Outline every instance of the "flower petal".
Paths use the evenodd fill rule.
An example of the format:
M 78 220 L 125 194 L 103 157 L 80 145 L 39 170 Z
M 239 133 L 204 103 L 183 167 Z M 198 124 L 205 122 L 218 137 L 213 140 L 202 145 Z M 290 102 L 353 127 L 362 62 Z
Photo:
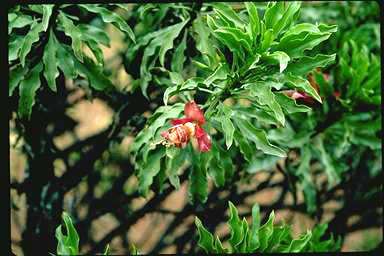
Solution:
M 195 121 L 196 121 L 201 125 L 203 125 L 205 123 L 205 119 L 203 113 L 203 112 L 197 105 L 194 101 L 192 101 L 185 104 L 184 112 L 187 118 L 191 118 Z
M 197 138 L 198 143 L 198 147 L 199 151 L 204 152 L 206 152 L 210 150 L 212 145 L 211 138 L 207 133 L 203 133 L 205 134 L 199 138 Z
M 194 119 L 192 118 L 183 118 L 179 119 L 175 119 L 171 120 L 171 125 L 173 126 L 181 124 L 183 124 L 194 121 Z

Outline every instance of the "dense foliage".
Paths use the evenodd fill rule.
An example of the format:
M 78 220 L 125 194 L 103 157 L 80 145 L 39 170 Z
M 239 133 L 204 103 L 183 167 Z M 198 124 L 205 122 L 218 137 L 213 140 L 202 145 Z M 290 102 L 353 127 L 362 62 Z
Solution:
M 381 76 L 378 4 L 374 2 L 328 2 L 320 3 L 280 2 L 258 3 L 102 4 L 13 5 L 8 12 L 8 43 L 10 116 L 14 131 L 22 141 L 19 148 L 26 157 L 25 179 L 21 182 L 11 182 L 11 188 L 26 196 L 27 212 L 21 243 L 24 254 L 45 254 L 112 253 L 114 249 L 108 245 L 112 239 L 120 235 L 127 253 L 137 251 L 124 234 L 146 214 L 157 211 L 174 216 L 150 252 L 157 253 L 169 245 L 175 245 L 177 253 L 186 252 L 189 244 L 189 252 L 312 252 L 340 250 L 347 234 L 353 231 L 382 226 L 380 203 L 382 197 L 381 114 Z M 75 128 L 77 123 L 68 113 L 78 101 L 101 99 L 114 112 L 109 127 L 84 139 L 77 138 Z M 315 225 L 304 234 L 296 236 L 289 225 L 274 225 L 274 212 L 281 209 L 302 213 L 314 220 Z M 92 223 L 109 212 L 120 223 L 100 239 L 92 240 Z M 172 192 L 181 190 L 182 184 L 187 184 L 188 202 L 177 212 L 163 210 L 161 206 Z M 182 146 L 174 145 L 165 131 L 173 132 L 177 122 L 193 122 L 193 134 L 184 134 Z M 246 198 L 272 188 L 280 188 L 280 194 L 268 204 L 246 204 Z M 105 58 L 105 49 L 113 44 L 115 40 L 108 31 L 112 24 L 121 34 L 122 47 L 114 49 L 112 57 Z M 75 140 L 64 148 L 58 147 L 54 139 L 70 132 Z M 325 205 L 331 201 L 339 204 L 331 219 L 325 219 Z M 228 217 L 229 233 L 222 236 L 212 234 Z M 128 88 L 123 88 L 118 79 L 120 67 L 130 80 Z M 193 117 L 186 106 L 193 101 L 198 105 L 198 117 Z M 202 151 L 197 128 L 209 140 Z M 122 140 L 133 138 L 127 151 L 121 149 Z M 246 206 L 251 210 L 240 216 L 235 207 Z M 57 175 L 57 160 L 63 161 L 64 173 Z M 135 207 L 135 200 L 143 197 L 147 200 L 141 208 Z M 68 99 L 83 91 L 83 96 L 73 102 Z M 349 219 L 357 215 L 360 219 L 351 226 Z M 182 234 L 175 232 L 176 227 L 186 226 Z M 266 174 L 267 179 L 256 181 L 259 174 Z M 186 221 L 189 216 L 193 216 L 194 224 Z M 279 175 L 283 178 L 277 182 L 272 178 Z M 251 216 L 252 226 L 244 219 Z M 64 202 L 69 200 L 73 202 L 70 208 Z M 80 206 L 88 210 L 80 214 Z M 65 230 L 59 225 L 63 218 Z M 118 68 L 112 64 L 118 59 Z M 229 215 L 225 211 L 229 202 Z

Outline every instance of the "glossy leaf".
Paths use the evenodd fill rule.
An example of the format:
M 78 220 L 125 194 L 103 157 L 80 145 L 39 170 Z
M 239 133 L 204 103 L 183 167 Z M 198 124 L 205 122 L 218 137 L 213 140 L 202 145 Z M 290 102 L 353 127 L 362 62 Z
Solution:
M 59 72 L 57 68 L 57 58 L 56 54 L 57 50 L 57 42 L 54 34 L 52 30 L 50 30 L 49 37 L 48 41 L 45 47 L 43 55 L 44 71 L 44 77 L 46 78 L 48 86 L 49 86 L 52 91 L 56 92 L 56 79 L 59 75 Z
M 288 84 L 289 85 L 295 88 L 301 89 L 302 90 L 308 94 L 321 103 L 322 102 L 320 97 L 317 92 L 316 89 L 311 86 L 308 80 L 302 78 L 298 76 L 297 76 L 289 73 L 285 75 L 285 80 Z
M 256 5 L 252 2 L 245 2 L 245 4 L 249 17 L 250 21 L 249 25 L 250 24 L 251 33 L 253 41 L 257 40 L 256 39 L 256 38 L 260 32 L 260 22 L 258 14 Z
M 149 189 L 150 186 L 153 182 L 154 177 L 157 175 L 160 170 L 160 162 L 162 158 L 165 154 L 165 150 L 164 147 L 159 147 L 159 149 L 158 149 L 148 157 L 148 160 L 139 173 L 139 193 L 144 196 L 147 196 Z
M 112 23 L 115 26 L 120 30 L 126 33 L 133 42 L 135 42 L 135 35 L 132 30 L 126 22 L 121 16 L 116 13 L 109 10 L 103 7 L 98 6 L 93 4 L 81 4 L 83 5 L 79 5 L 84 8 L 88 11 L 94 13 L 99 14 L 104 22 L 108 23 Z
M 277 51 L 270 54 L 266 54 L 262 56 L 262 58 L 271 64 L 279 64 L 280 69 L 280 73 L 284 71 L 285 70 L 287 66 L 289 61 L 290 61 L 290 57 L 284 52 L 280 51 Z
M 106 46 L 110 47 L 110 39 L 108 35 L 104 30 L 92 25 L 86 24 L 79 24 L 77 27 L 79 28 L 82 34 L 82 38 L 86 39 L 85 40 L 89 39 L 93 39 L 93 40 Z
M 222 128 L 224 132 L 227 149 L 228 149 L 231 147 L 233 140 L 233 136 L 235 128 L 231 120 L 232 111 L 229 107 L 222 104 L 220 105 L 222 114 L 221 116 L 221 120 Z
M 246 84 L 245 87 L 249 87 L 249 88 L 251 92 L 251 96 L 253 96 L 257 97 L 257 102 L 261 105 L 267 105 L 273 112 L 277 120 L 283 125 L 285 124 L 285 117 L 281 108 L 277 101 L 275 100 L 275 96 L 273 92 L 272 93 L 271 88 L 268 83 L 264 82 L 259 82 L 261 83 Z
M 191 151 L 193 156 L 192 161 L 193 164 L 192 169 L 189 176 L 188 193 L 189 201 L 192 203 L 196 202 L 200 202 L 202 203 L 206 202 L 208 194 L 208 189 L 207 184 L 208 186 L 207 173 L 206 168 L 204 168 L 203 164 L 200 163 L 197 153 L 193 151 Z
M 41 63 L 39 63 L 24 76 L 24 78 L 20 83 L 19 89 L 19 93 L 20 97 L 18 105 L 18 112 L 21 118 L 24 118 L 29 119 L 32 111 L 32 108 L 35 102 L 35 96 L 36 92 L 40 86 L 41 82 L 40 81 L 40 71 L 41 73 L 43 67 Z
M 71 37 L 72 41 L 71 45 L 75 55 L 78 60 L 83 61 L 82 44 L 81 40 L 81 36 L 82 34 L 80 29 L 75 25 L 73 23 L 63 12 L 60 12 L 58 16 L 59 19 L 64 28 L 64 32 L 67 36 Z
M 28 72 L 28 68 L 26 67 L 22 67 L 21 65 L 17 65 L 16 67 L 10 70 L 9 75 L 9 97 L 11 97 L 15 88 L 17 87 L 24 77 L 27 72 Z
M 72 221 L 68 214 L 65 212 L 62 213 L 62 218 L 64 222 L 67 235 L 62 234 L 62 227 L 60 224 L 56 229 L 55 235 L 58 241 L 57 250 L 57 254 L 60 255 L 78 255 L 79 237 L 77 233 L 77 232 L 72 223 Z
M 52 13 L 53 7 L 54 5 L 49 4 L 44 4 L 43 6 L 42 4 L 43 12 L 43 16 L 42 20 L 43 30 L 46 31 L 48 29 L 49 21 L 50 18 Z
M 213 235 L 207 230 L 205 229 L 200 220 L 198 217 L 195 217 L 195 224 L 197 228 L 199 237 L 198 244 L 200 247 L 204 249 L 207 253 L 210 252 L 217 252 L 216 248 L 215 247 Z
M 277 102 L 288 114 L 300 112 L 307 112 L 311 111 L 311 108 L 306 106 L 307 105 L 298 105 L 295 100 L 287 96 L 283 93 L 279 92 L 275 92 L 277 93 L 274 93 L 275 99 Z
M 273 233 L 273 227 L 274 217 L 275 219 L 274 211 L 272 211 L 269 216 L 268 220 L 265 224 L 260 227 L 259 232 L 259 237 L 260 245 L 259 249 L 260 251 L 264 251 L 268 246 L 268 242 Z
M 173 72 L 177 72 L 179 73 L 182 71 L 184 63 L 186 59 L 184 52 L 185 51 L 187 46 L 186 43 L 187 34 L 187 30 L 185 30 L 182 41 L 181 42 L 177 47 L 173 56 L 172 55 L 171 69 Z
M 243 239 L 244 234 L 243 233 L 242 224 L 237 211 L 236 207 L 229 201 L 230 217 L 229 221 L 228 219 L 228 224 L 230 228 L 230 235 L 229 242 L 233 248 L 240 244 Z
M 34 22 L 32 18 L 30 16 L 26 15 L 14 14 L 13 16 L 13 13 L 9 13 L 8 16 L 8 34 L 10 34 L 14 28 L 21 28 L 31 24 Z
M 253 252 L 259 247 L 260 243 L 259 231 L 260 225 L 260 208 L 258 204 L 255 204 L 252 208 L 252 227 L 250 232 L 249 251 L 252 252 Z
M 25 37 L 19 53 L 20 62 L 23 67 L 24 67 L 25 63 L 25 59 L 27 55 L 31 50 L 32 46 L 32 44 L 38 41 L 39 39 L 39 34 L 43 29 L 43 27 L 41 23 L 38 23 L 34 22 L 31 26 L 31 28 L 27 35 Z
M 77 72 L 75 68 L 75 59 L 74 61 L 75 56 L 71 53 L 71 49 L 70 48 L 65 46 L 65 45 L 58 44 L 57 53 L 57 59 L 59 68 L 63 71 L 64 75 L 69 78 L 74 78 L 77 76 Z
M 318 67 L 324 67 L 334 62 L 336 57 L 336 54 L 328 55 L 319 54 L 313 57 L 304 56 L 297 61 L 293 63 L 290 63 L 286 69 L 286 73 L 290 72 L 295 75 L 301 75 L 305 76 L 306 75 L 311 71 Z
M 281 157 L 285 157 L 286 153 L 281 149 L 269 143 L 264 130 L 256 128 L 247 120 L 246 120 L 239 118 L 234 118 L 235 122 L 244 136 L 255 143 L 257 148 L 263 151 L 264 153 L 273 155 Z

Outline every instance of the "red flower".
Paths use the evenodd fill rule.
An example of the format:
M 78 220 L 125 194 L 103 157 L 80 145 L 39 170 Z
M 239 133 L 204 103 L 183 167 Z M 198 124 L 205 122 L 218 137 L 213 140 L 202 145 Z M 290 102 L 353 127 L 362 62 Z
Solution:
M 167 131 L 163 131 L 160 133 L 165 139 L 173 144 L 178 147 L 184 148 L 188 142 L 193 137 L 197 139 L 198 147 L 199 151 L 204 152 L 208 152 L 211 148 L 211 139 L 210 137 L 201 126 L 205 124 L 205 120 L 203 112 L 197 105 L 194 101 L 192 101 L 185 104 L 184 111 L 186 117 L 184 118 L 171 120 L 172 127 Z

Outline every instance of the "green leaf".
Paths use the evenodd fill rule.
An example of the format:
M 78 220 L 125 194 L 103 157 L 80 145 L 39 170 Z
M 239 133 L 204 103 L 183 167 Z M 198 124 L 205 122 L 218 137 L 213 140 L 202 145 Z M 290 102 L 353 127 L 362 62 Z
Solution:
M 109 244 L 106 245 L 108 246 L 106 246 L 104 251 L 103 254 L 104 255 L 109 255 Z
M 260 22 L 258 14 L 256 5 L 252 2 L 245 2 L 245 5 L 249 16 L 250 22 L 251 33 L 253 41 L 254 43 L 256 40 L 257 35 L 260 33 Z
M 8 61 L 9 63 L 12 61 L 17 59 L 19 55 L 20 50 L 24 42 L 25 37 L 23 36 L 10 35 L 9 37 L 8 48 Z
M 209 231 L 205 229 L 200 220 L 198 217 L 195 217 L 195 224 L 198 230 L 199 239 L 198 241 L 198 245 L 205 250 L 206 253 L 212 252 L 215 253 L 217 252 L 216 248 L 214 244 L 214 240 L 213 236 Z
M 57 47 L 57 42 L 54 34 L 52 30 L 50 30 L 49 37 L 48 41 L 45 47 L 43 55 L 44 71 L 44 77 L 46 78 L 48 86 L 49 86 L 51 90 L 55 92 L 57 91 L 56 87 L 56 83 L 55 79 L 59 76 L 59 72 L 57 68 L 57 64 L 58 62 L 56 57 Z
M 192 148 L 191 154 L 193 155 L 192 161 L 193 165 L 189 177 L 188 196 L 191 203 L 198 201 L 202 203 L 206 202 L 208 194 L 208 188 L 207 173 L 205 168 L 200 163 L 199 159 L 197 155 L 199 153 L 195 153 Z
M 255 142 L 257 148 L 263 151 L 264 153 L 273 155 L 281 157 L 286 157 L 286 153 L 281 149 L 269 143 L 264 130 L 256 128 L 247 120 L 246 120 L 239 118 L 234 118 L 236 124 L 239 128 L 241 133 L 247 138 Z
M 283 93 L 279 92 L 275 92 L 277 93 L 274 93 L 275 99 L 282 108 L 285 109 L 288 114 L 300 112 L 307 112 L 311 111 L 311 108 L 305 105 L 298 105 L 295 100 L 287 96 Z
M 265 170 L 269 170 L 275 166 L 277 161 L 281 158 L 274 156 L 270 155 L 258 154 L 254 154 L 252 159 L 249 164 L 246 170 L 248 173 L 255 173 L 259 171 Z
M 291 252 L 295 253 L 303 251 L 302 250 L 307 244 L 311 238 L 312 234 L 310 230 L 307 230 L 307 233 L 299 239 L 292 240 L 289 247 L 285 250 L 282 252 Z
M 172 55 L 171 70 L 174 72 L 182 73 L 180 72 L 183 70 L 183 66 L 186 59 L 184 53 L 186 46 L 187 30 L 185 30 L 184 33 L 183 38 L 181 42 L 177 48 L 176 47 L 175 52 L 173 56 Z
M 197 13 L 197 18 L 194 20 L 193 24 L 193 28 L 196 33 L 196 39 L 195 37 L 196 44 L 196 48 L 203 56 L 203 58 L 208 66 L 212 66 L 216 63 L 211 63 L 211 60 L 214 60 L 215 51 L 211 44 L 211 39 L 210 41 L 209 34 L 210 34 L 209 29 L 204 23 L 201 14 Z
M 59 44 L 57 44 L 57 59 L 59 68 L 63 71 L 64 75 L 69 78 L 74 78 L 77 76 L 77 72 L 75 68 L 75 58 L 71 52 L 71 49 L 65 45 Z
M 70 19 L 66 17 L 66 14 L 60 11 L 58 17 L 61 23 L 64 28 L 64 32 L 67 36 L 71 37 L 72 41 L 71 45 L 75 55 L 80 61 L 83 61 L 82 44 L 81 40 L 81 36 L 82 34 L 80 29 L 76 26 L 73 23 Z
M 109 47 L 110 47 L 110 39 L 107 33 L 102 29 L 98 28 L 98 27 L 86 24 L 79 24 L 77 27 L 79 28 L 82 34 L 82 38 L 86 39 L 84 40 L 92 39 L 97 42 Z
M 178 190 L 180 187 L 180 181 L 178 175 L 178 171 L 180 170 L 187 159 L 188 155 L 187 156 L 187 152 L 185 149 L 181 149 L 174 147 L 170 147 L 166 149 L 166 153 L 169 158 L 167 158 L 166 173 L 168 176 L 171 184 Z M 174 152 L 173 153 L 173 157 L 171 159 L 170 156 L 170 151 Z
M 97 62 L 101 64 L 103 67 L 104 63 L 104 60 L 103 51 L 100 49 L 98 44 L 97 41 L 94 40 L 89 38 L 87 39 L 84 38 L 84 40 L 86 44 L 92 52 L 93 54 L 96 58 Z
M 253 150 L 249 143 L 246 140 L 241 133 L 236 130 L 234 132 L 234 138 L 235 142 L 240 149 L 241 153 L 243 154 L 245 159 L 249 162 L 251 161 L 253 153 Z
M 260 246 L 258 250 L 262 252 L 268 247 L 268 242 L 273 233 L 273 227 L 274 217 L 275 219 L 274 211 L 272 211 L 269 216 L 269 218 L 267 222 L 259 228 L 259 236 Z
M 304 56 L 297 61 L 289 64 L 286 70 L 287 73 L 290 72 L 295 75 L 306 75 L 311 71 L 318 67 L 324 67 L 334 62 L 336 57 L 336 54 L 328 55 L 319 54 L 313 57 Z
M 273 92 L 271 90 L 271 86 L 267 83 L 269 82 L 257 82 L 259 83 L 245 84 L 244 87 L 249 87 L 251 94 L 251 96 L 253 96 L 257 97 L 257 102 L 261 105 L 267 105 L 273 112 L 277 120 L 284 126 L 285 122 L 285 117 L 283 112 L 280 106 L 276 100 L 275 101 L 275 96 Z
M 153 178 L 159 173 L 160 169 L 160 163 L 161 159 L 165 154 L 165 149 L 162 145 L 157 150 L 148 157 L 148 160 L 139 173 L 139 193 L 144 196 L 147 196 L 149 189 L 150 186 L 153 182 Z
M 14 28 L 20 28 L 24 27 L 33 23 L 34 21 L 30 16 L 26 15 L 17 14 L 9 13 L 8 16 L 8 34 L 10 34 Z
M 62 234 L 61 225 L 59 225 L 56 229 L 55 235 L 58 241 L 57 252 L 58 255 L 77 255 L 78 253 L 79 237 L 76 230 L 73 225 L 71 219 L 67 213 L 63 211 L 62 216 L 62 218 L 64 222 L 66 230 L 67 235 Z
M 238 44 L 240 44 L 246 49 L 250 52 L 252 52 L 252 40 L 250 36 L 244 32 L 237 28 L 227 27 L 222 27 L 219 29 L 217 29 L 212 32 L 222 34 L 222 37 L 230 37 L 238 42 Z
M 212 4 L 215 10 L 220 13 L 229 20 L 238 28 L 243 30 L 245 26 L 244 22 L 243 22 L 237 14 L 231 7 L 231 6 L 225 3 L 214 3 Z
M 210 75 L 203 81 L 204 84 L 209 87 L 214 81 L 219 80 L 223 80 L 227 78 L 229 71 L 227 65 L 220 63 L 219 64 L 215 71 Z
M 79 59 L 73 58 L 75 66 L 75 69 L 80 73 L 84 74 L 88 79 L 91 87 L 92 87 L 97 90 L 103 91 L 109 89 L 114 88 L 114 86 L 110 80 L 102 73 L 103 71 L 99 66 L 94 63 L 91 59 L 86 56 L 83 56 L 83 58 L 84 62 L 82 63 L 77 60 Z
M 285 82 L 294 87 L 294 88 L 298 88 L 301 89 L 308 94 L 314 98 L 321 103 L 322 102 L 320 97 L 317 92 L 316 89 L 311 86 L 308 80 L 304 79 L 301 77 L 300 77 L 289 73 L 285 75 Z
M 294 38 L 294 35 L 297 35 L 303 33 L 301 32 L 305 32 L 320 33 L 321 32 L 318 27 L 318 26 L 308 23 L 300 23 L 302 24 L 297 24 L 290 28 L 284 35 L 281 39 L 280 41 L 286 40 L 289 38 Z
M 216 236 L 215 241 L 215 246 L 217 253 L 228 253 L 228 249 L 227 249 L 223 247 L 221 242 L 218 236 Z
M 290 61 L 290 57 L 284 52 L 280 51 L 276 51 L 271 54 L 267 53 L 262 55 L 262 58 L 268 62 L 266 63 L 275 64 L 279 64 L 280 69 L 280 73 L 284 71 L 285 70 L 287 66 L 289 61 Z
M 183 83 L 181 85 L 168 87 L 165 91 L 163 97 L 164 105 L 168 105 L 167 104 L 169 97 L 170 97 L 176 94 L 184 91 L 188 91 L 198 89 L 199 85 L 202 85 L 203 83 L 203 79 L 198 77 L 194 77 L 187 80 Z
M 276 50 L 284 51 L 285 52 L 289 55 L 291 59 L 296 58 L 305 55 L 303 54 L 305 50 L 310 50 L 317 45 L 326 40 L 330 37 L 331 33 L 302 33 L 300 34 L 289 38 L 291 39 L 286 38 L 286 39 L 280 41 L 280 43 L 276 46 Z
M 208 173 L 213 180 L 215 185 L 219 187 L 223 186 L 225 182 L 225 171 L 222 166 L 220 160 L 221 162 L 218 146 L 215 144 L 213 144 L 211 150 L 211 157 L 210 161 L 208 160 L 204 161 L 206 165 L 209 165 Z M 203 154 L 206 155 L 208 154 Z
M 98 6 L 94 4 L 81 4 L 83 5 L 79 5 L 84 8 L 88 11 L 94 13 L 99 14 L 104 22 L 107 23 L 111 23 L 116 27 L 123 32 L 125 32 L 134 43 L 136 43 L 135 38 L 135 36 L 132 30 L 126 22 L 121 16 L 116 13 L 109 10 L 103 7 Z
M 52 10 L 54 5 L 52 4 L 49 5 L 45 4 L 43 6 L 42 4 L 43 12 L 43 16 L 42 23 L 44 32 L 45 31 L 47 30 L 49 24 L 49 20 L 52 13 Z
M 24 77 L 28 70 L 28 68 L 24 67 L 20 66 L 22 65 L 17 65 L 16 67 L 10 70 L 9 77 L 9 97 L 11 97 L 15 88 L 19 85 L 20 82 Z
M 31 26 L 31 29 L 25 37 L 19 53 L 20 62 L 24 68 L 25 63 L 25 59 L 27 55 L 30 51 L 33 43 L 37 42 L 39 39 L 39 34 L 43 29 L 43 27 L 41 23 L 34 22 Z
M 41 84 L 39 75 L 42 70 L 43 67 L 41 63 L 39 63 L 32 69 L 30 71 L 24 78 L 25 79 L 21 81 L 19 88 L 19 93 L 20 97 L 19 101 L 18 112 L 21 118 L 24 118 L 29 119 L 32 111 L 32 108 L 35 102 L 35 95 L 37 90 L 40 86 L 40 84 Z
M 278 21 L 282 19 L 284 10 L 284 3 L 282 2 L 269 2 L 266 8 L 264 16 L 264 20 L 266 27 L 266 29 L 272 29 Z
M 227 106 L 223 104 L 220 104 L 219 106 L 221 110 L 222 115 L 221 116 L 221 121 L 223 132 L 224 130 L 226 145 L 228 150 L 231 146 L 233 141 L 233 136 L 235 129 L 230 119 L 232 114 L 232 110 Z
M 243 233 L 242 224 L 240 219 L 236 208 L 232 203 L 231 201 L 228 201 L 229 205 L 230 213 L 230 218 L 228 222 L 228 224 L 230 228 L 230 235 L 231 233 L 229 240 L 228 240 L 232 247 L 232 248 L 236 248 L 236 246 L 240 244 L 243 239 L 244 234 Z
M 263 35 L 261 44 L 260 49 L 260 53 L 266 52 L 269 48 L 271 44 L 274 39 L 273 31 L 272 29 L 268 29 L 261 35 Z
M 260 243 L 259 239 L 260 239 L 259 235 L 260 219 L 260 208 L 258 204 L 254 204 L 252 208 L 252 227 L 250 232 L 249 251 L 252 252 L 253 252 L 259 247 Z
M 284 12 L 281 18 L 278 19 L 273 27 L 273 29 L 275 37 L 286 27 L 289 26 L 292 21 L 295 14 L 300 11 L 301 3 L 299 2 L 290 2 L 292 3 L 288 3 L 288 7 L 287 8 Z

